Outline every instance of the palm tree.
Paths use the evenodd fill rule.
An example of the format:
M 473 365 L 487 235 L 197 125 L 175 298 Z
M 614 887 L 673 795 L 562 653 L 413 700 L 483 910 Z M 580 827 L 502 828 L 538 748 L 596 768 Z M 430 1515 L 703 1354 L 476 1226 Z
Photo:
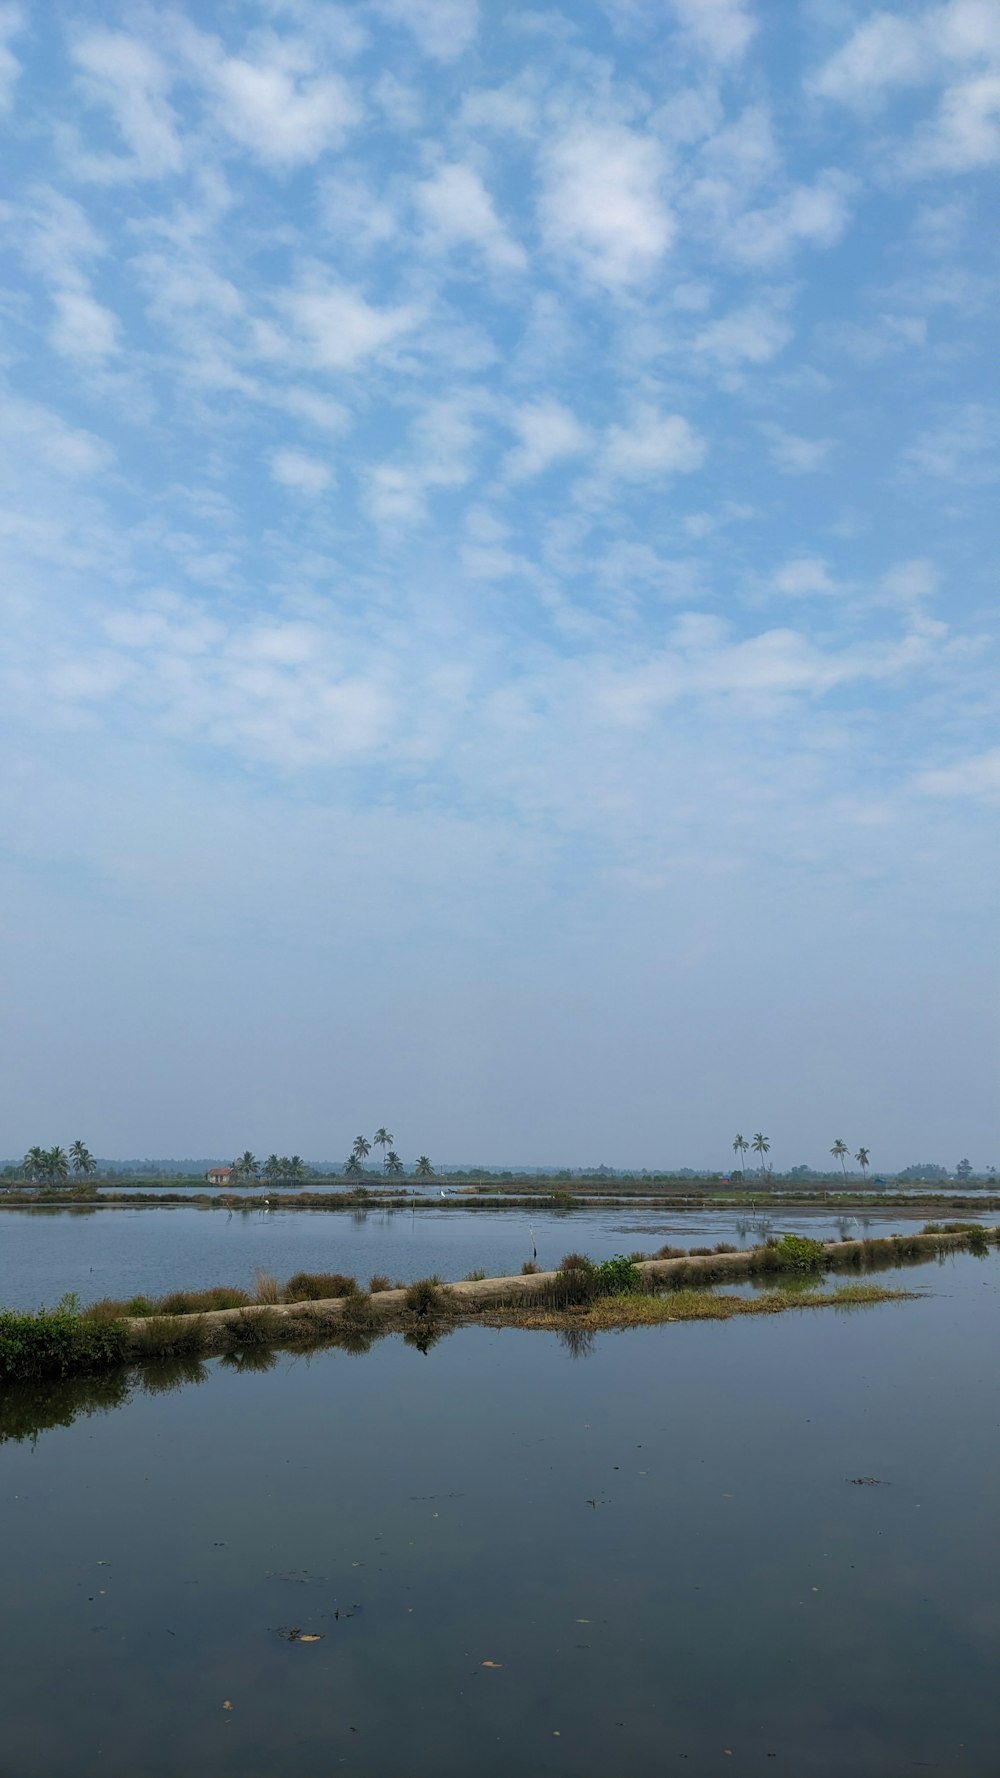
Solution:
M 425 1155 L 421 1155 L 417 1159 L 415 1166 L 415 1175 L 421 1177 L 434 1177 L 434 1172 L 433 1166 L 429 1158 Z
M 356 1153 L 352 1151 L 345 1164 L 345 1176 L 356 1177 L 362 1175 L 364 1170 Z
M 763 1133 L 756 1132 L 750 1146 L 760 1158 L 760 1172 L 764 1173 L 764 1157 L 770 1150 L 770 1141 Z
M 750 1145 L 742 1134 L 738 1133 L 734 1139 L 732 1145 L 734 1151 L 737 1155 L 741 1165 L 744 1178 L 745 1180 L 745 1163 L 744 1156 Z
M 847 1145 L 842 1140 L 837 1138 L 832 1146 L 830 1152 L 833 1157 L 840 1160 L 845 1179 L 846 1177 L 846 1169 L 845 1158 L 849 1152 Z
M 373 1145 L 382 1147 L 384 1157 L 386 1151 L 391 1148 L 394 1141 L 394 1136 L 383 1126 L 377 1129 L 373 1138 Z
M 372 1146 L 364 1135 L 358 1135 L 353 1144 L 352 1153 L 359 1165 L 359 1169 L 363 1171 L 363 1164 L 370 1152 Z
M 858 1161 L 862 1169 L 863 1174 L 866 1178 L 870 1159 L 869 1151 L 864 1147 L 860 1147 L 854 1158 Z
M 397 1153 L 390 1148 L 384 1159 L 384 1170 L 386 1174 L 395 1175 L 400 1175 L 403 1171 L 403 1164 Z
M 302 1180 L 305 1176 L 305 1165 L 302 1158 L 294 1154 L 286 1161 L 286 1177 L 293 1182 Z
M 235 1177 L 241 1179 L 250 1179 L 256 1182 L 258 1165 L 256 1158 L 250 1150 L 246 1150 L 232 1162 L 232 1172 Z
M 96 1164 L 90 1152 L 82 1141 L 77 1139 L 70 1146 L 69 1154 L 74 1173 L 78 1175 L 89 1175 L 96 1170 Z
M 287 1160 L 283 1162 L 273 1151 L 267 1158 L 263 1167 L 263 1176 L 270 1182 L 274 1182 L 284 1176 L 283 1169 L 287 1164 Z
M 65 1151 L 57 1144 L 45 1156 L 45 1173 L 47 1178 L 54 1181 L 68 1178 L 69 1162 Z
M 36 1181 L 44 1176 L 47 1158 L 46 1151 L 36 1144 L 26 1152 L 24 1159 L 23 1166 L 25 1174 L 30 1181 Z

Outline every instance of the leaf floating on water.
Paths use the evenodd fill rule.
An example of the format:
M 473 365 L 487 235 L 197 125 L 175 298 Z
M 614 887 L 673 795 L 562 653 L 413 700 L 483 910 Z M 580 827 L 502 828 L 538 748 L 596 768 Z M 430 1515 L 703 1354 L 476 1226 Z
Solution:
M 297 1640 L 303 1643 L 310 1643 L 317 1642 L 322 1639 L 322 1635 L 318 1633 L 309 1633 L 305 1632 L 300 1634 Z
M 490 1659 L 486 1659 L 481 1662 L 482 1667 L 490 1669 L 498 1669 L 502 1667 L 503 1663 L 498 1663 Z
M 231 1701 L 227 1699 L 223 1703 L 222 1708 L 226 1711 L 230 1711 L 233 1709 L 233 1705 Z

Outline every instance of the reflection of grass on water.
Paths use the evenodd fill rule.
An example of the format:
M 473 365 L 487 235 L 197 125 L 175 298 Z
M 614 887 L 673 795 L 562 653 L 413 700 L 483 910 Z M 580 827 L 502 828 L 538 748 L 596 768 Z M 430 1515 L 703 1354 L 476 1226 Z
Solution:
M 913 1292 L 860 1282 L 837 1286 L 831 1290 L 818 1290 L 814 1286 L 799 1291 L 773 1290 L 748 1298 L 702 1289 L 679 1289 L 662 1295 L 627 1293 L 559 1309 L 504 1310 L 502 1315 L 483 1314 L 481 1320 L 535 1329 L 565 1330 L 569 1327 L 585 1331 L 621 1329 L 679 1321 L 727 1320 L 746 1315 L 777 1314 L 794 1309 L 828 1307 L 843 1309 L 912 1298 Z

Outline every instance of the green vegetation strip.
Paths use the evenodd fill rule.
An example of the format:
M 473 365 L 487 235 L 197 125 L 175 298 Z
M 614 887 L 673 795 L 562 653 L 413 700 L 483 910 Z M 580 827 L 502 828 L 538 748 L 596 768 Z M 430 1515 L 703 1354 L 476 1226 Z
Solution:
M 478 1275 L 447 1287 L 434 1277 L 391 1288 L 387 1277 L 373 1276 L 364 1291 L 347 1274 L 297 1274 L 282 1287 L 270 1273 L 258 1273 L 255 1295 L 223 1287 L 154 1299 L 104 1300 L 81 1311 L 73 1297 L 35 1315 L 0 1311 L 0 1382 L 90 1373 L 152 1357 L 194 1358 L 211 1353 L 250 1353 L 278 1345 L 309 1346 L 337 1340 L 359 1350 L 392 1327 L 421 1342 L 462 1320 L 551 1327 L 591 1326 L 617 1327 L 683 1319 L 722 1319 L 800 1306 L 849 1306 L 908 1295 L 858 1283 L 837 1291 L 794 1296 L 785 1291 L 752 1298 L 713 1295 L 706 1285 L 774 1276 L 802 1286 L 829 1270 L 865 1271 L 925 1262 L 950 1249 L 985 1255 L 1000 1238 L 1000 1231 L 973 1224 L 931 1225 L 920 1234 L 826 1244 L 790 1233 L 744 1252 L 724 1243 L 687 1253 L 669 1246 L 651 1258 L 618 1256 L 596 1264 L 581 1254 L 567 1254 L 558 1272 L 540 1272 L 528 1261 L 519 1277 L 486 1279 Z

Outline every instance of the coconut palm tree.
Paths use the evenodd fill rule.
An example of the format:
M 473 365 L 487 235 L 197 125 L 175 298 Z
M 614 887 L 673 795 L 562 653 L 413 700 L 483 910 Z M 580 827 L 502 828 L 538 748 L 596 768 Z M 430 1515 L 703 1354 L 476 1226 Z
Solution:
M 434 1168 L 428 1156 L 422 1155 L 417 1158 L 415 1166 L 415 1175 L 421 1177 L 434 1177 Z
M 387 1175 L 400 1175 L 403 1171 L 403 1164 L 399 1156 L 393 1149 L 390 1148 L 384 1159 L 384 1170 Z
M 286 1176 L 289 1180 L 294 1182 L 302 1180 L 305 1176 L 305 1165 L 302 1158 L 294 1154 L 286 1161 Z
M 88 1176 L 96 1170 L 96 1163 L 89 1151 L 82 1141 L 77 1139 L 70 1146 L 69 1155 L 73 1170 L 75 1174 Z
M 394 1142 L 394 1136 L 383 1126 L 377 1129 L 373 1138 L 373 1145 L 382 1147 L 384 1157 L 387 1150 L 391 1149 Z
M 264 1178 L 270 1182 L 274 1182 L 283 1177 L 283 1165 L 288 1164 L 273 1152 L 267 1158 L 262 1169 Z
M 256 1182 L 258 1173 L 258 1163 L 251 1150 L 247 1150 L 232 1162 L 233 1175 L 237 1178 L 252 1180 Z
M 65 1151 L 57 1144 L 45 1156 L 45 1174 L 47 1178 L 54 1181 L 67 1179 L 69 1171 L 69 1162 Z
M 844 1176 L 846 1179 L 846 1169 L 845 1158 L 850 1152 L 844 1140 L 837 1138 L 832 1146 L 830 1152 L 833 1157 L 840 1160 Z
M 764 1173 L 764 1158 L 770 1148 L 770 1141 L 762 1132 L 756 1132 L 750 1145 L 753 1150 L 760 1158 L 760 1172 Z
M 363 1164 L 371 1150 L 371 1145 L 364 1135 L 359 1135 L 353 1143 L 352 1154 L 359 1164 L 359 1166 L 363 1171 Z
M 861 1146 L 854 1157 L 862 1168 L 863 1176 L 866 1177 L 870 1159 L 869 1151 L 864 1147 Z
M 364 1169 L 356 1153 L 352 1151 L 345 1164 L 345 1175 L 352 1177 L 356 1177 L 364 1174 Z
M 737 1155 L 742 1168 L 743 1175 L 745 1179 L 745 1161 L 744 1156 L 749 1147 L 747 1140 L 742 1134 L 738 1133 L 734 1139 L 732 1145 L 734 1151 Z
M 47 1154 L 40 1146 L 35 1145 L 26 1152 L 24 1159 L 23 1168 L 27 1178 L 32 1182 L 44 1177 Z

